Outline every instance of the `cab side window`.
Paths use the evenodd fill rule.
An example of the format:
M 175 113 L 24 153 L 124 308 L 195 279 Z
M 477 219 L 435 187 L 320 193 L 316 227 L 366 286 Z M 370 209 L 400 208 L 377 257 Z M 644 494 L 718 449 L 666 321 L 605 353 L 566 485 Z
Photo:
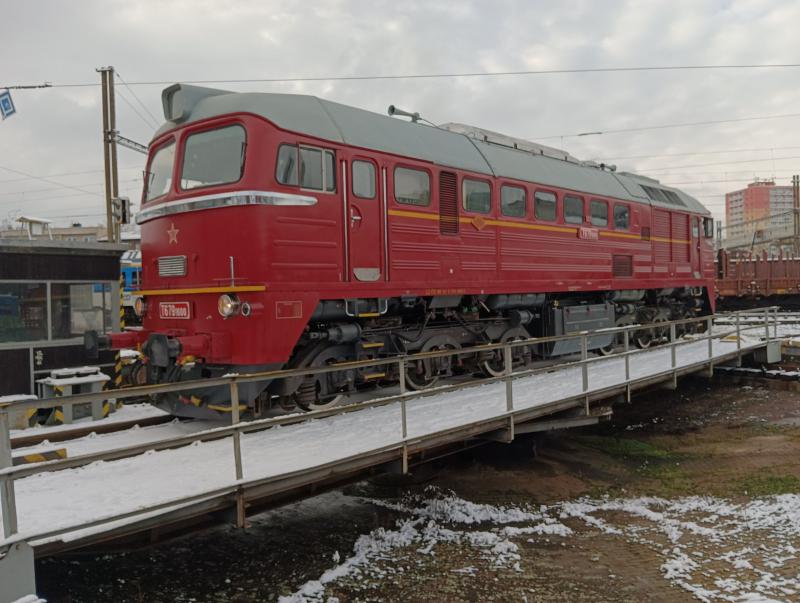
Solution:
M 584 220 L 584 202 L 583 198 L 571 195 L 565 195 L 563 202 L 564 206 L 564 219 L 565 223 L 574 224 L 583 224 Z
M 276 164 L 276 179 L 279 183 L 291 186 L 298 186 L 305 189 L 329 192 L 335 192 L 336 188 L 335 157 L 333 151 L 303 146 L 283 144 L 279 148 Z
M 526 199 L 526 192 L 524 188 L 514 186 L 504 185 L 501 189 L 501 211 L 502 215 L 512 217 L 523 217 L 527 214 Z
M 426 171 L 401 167 L 397 167 L 394 171 L 394 194 L 396 203 L 420 206 L 429 206 L 431 197 L 430 194 L 430 176 Z
M 557 207 L 557 198 L 554 193 L 543 191 L 536 191 L 534 197 L 534 212 L 536 219 L 550 221 L 555 221 L 557 214 L 556 205 Z
M 590 204 L 590 219 L 592 225 L 600 227 L 608 227 L 608 204 L 604 201 L 596 199 L 593 199 Z
M 480 213 L 488 213 L 491 209 L 491 191 L 489 183 L 484 181 L 464 178 L 462 185 L 462 205 L 465 210 Z
M 629 229 L 630 221 L 629 208 L 625 205 L 614 205 L 614 225 L 615 229 L 625 230 Z
M 355 160 L 352 164 L 352 180 L 353 194 L 357 197 L 365 199 L 373 199 L 376 195 L 376 171 L 373 162 Z

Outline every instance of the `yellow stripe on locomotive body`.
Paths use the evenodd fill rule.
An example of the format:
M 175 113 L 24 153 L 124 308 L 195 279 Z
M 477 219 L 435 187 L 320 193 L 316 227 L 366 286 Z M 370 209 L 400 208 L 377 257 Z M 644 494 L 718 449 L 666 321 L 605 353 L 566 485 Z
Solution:
M 533 230 L 577 234 L 579 228 L 556 225 L 537 224 L 490 218 L 482 219 L 483 225 Z M 616 232 L 615 231 L 599 230 L 599 236 L 632 239 L 639 241 L 649 241 L 676 244 L 691 244 L 689 240 L 652 236 L 648 239 L 643 239 L 640 234 Z M 390 209 L 386 212 L 391 216 L 437 221 L 440 215 L 431 213 L 414 211 Z M 474 218 L 461 216 L 458 221 L 462 224 L 473 224 Z

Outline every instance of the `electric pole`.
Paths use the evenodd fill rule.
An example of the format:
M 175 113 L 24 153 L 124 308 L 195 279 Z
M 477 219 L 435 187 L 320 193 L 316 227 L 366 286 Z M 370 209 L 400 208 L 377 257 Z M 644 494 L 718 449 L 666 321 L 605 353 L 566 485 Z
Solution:
M 112 243 L 120 240 L 120 225 L 114 218 L 114 214 L 111 201 L 119 196 L 118 170 L 117 161 L 115 100 L 114 89 L 114 68 L 110 66 L 97 69 L 101 76 L 103 123 L 103 138 L 107 231 L 108 242 Z
M 800 256 L 800 176 L 795 174 L 792 178 L 793 206 L 793 244 L 794 256 L 796 257 Z

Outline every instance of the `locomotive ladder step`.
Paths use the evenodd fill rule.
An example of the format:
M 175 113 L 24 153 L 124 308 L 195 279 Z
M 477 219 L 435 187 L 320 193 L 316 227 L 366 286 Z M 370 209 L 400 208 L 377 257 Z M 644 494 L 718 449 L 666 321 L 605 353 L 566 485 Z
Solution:
M 232 412 L 232 405 L 227 406 L 214 404 L 209 404 L 208 407 L 210 410 L 214 410 L 220 412 Z M 246 404 L 238 404 L 240 412 L 246 411 L 248 407 Z
M 372 380 L 382 378 L 386 376 L 386 372 L 380 372 L 378 373 L 371 373 L 363 375 L 362 378 L 365 380 Z

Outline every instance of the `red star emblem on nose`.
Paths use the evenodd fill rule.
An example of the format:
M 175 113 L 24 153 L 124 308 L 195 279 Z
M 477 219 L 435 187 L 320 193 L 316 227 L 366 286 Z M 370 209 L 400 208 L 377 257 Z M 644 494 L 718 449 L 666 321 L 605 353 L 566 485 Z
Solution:
M 171 227 L 167 231 L 169 239 L 169 244 L 175 243 L 176 245 L 178 242 L 177 237 L 180 229 L 175 228 L 174 223 L 171 223 Z

